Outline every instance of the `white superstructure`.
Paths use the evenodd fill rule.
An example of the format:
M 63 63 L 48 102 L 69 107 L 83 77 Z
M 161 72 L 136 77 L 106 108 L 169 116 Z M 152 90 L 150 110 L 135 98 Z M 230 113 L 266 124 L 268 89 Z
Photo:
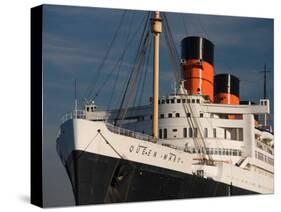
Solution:
M 114 110 L 109 111 L 97 110 L 95 104 L 86 104 L 84 111 L 75 111 L 64 116 L 59 138 L 66 138 L 59 142 L 61 153 L 61 157 L 66 159 L 73 150 L 81 150 L 152 165 L 209 178 L 259 193 L 273 193 L 274 158 L 273 141 L 273 135 L 267 131 L 263 131 L 255 127 L 254 115 L 269 114 L 269 100 L 260 100 L 260 105 L 237 105 L 211 104 L 200 95 L 188 95 L 181 85 L 177 91 L 159 99 L 159 139 L 156 143 L 151 135 L 151 105 L 129 108 L 121 129 L 113 125 L 118 111 Z M 60 134 L 73 130 L 73 137 L 65 137 Z M 237 119 L 228 119 L 228 114 L 235 115 Z M 70 146 L 68 140 L 75 140 L 74 145 Z

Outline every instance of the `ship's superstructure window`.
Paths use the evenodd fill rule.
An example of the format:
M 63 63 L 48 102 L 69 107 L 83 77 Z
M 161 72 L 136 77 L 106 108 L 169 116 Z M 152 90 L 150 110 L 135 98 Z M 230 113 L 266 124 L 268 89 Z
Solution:
M 179 99 L 177 99 L 177 103 L 181 103 L 181 100 Z
M 168 99 L 166 99 L 166 103 L 169 104 L 170 102 L 170 100 Z
M 200 100 L 198 99 L 196 99 L 196 103 L 200 103 Z
M 213 130 L 213 137 L 216 138 L 217 136 L 217 132 L 215 127 Z
M 190 115 L 192 114 L 188 113 L 186 114 L 188 118 L 192 116 Z
M 183 128 L 183 137 L 186 138 L 187 136 L 187 128 Z
M 159 129 L 159 138 L 162 139 L 162 129 Z
M 194 135 L 192 136 L 197 137 L 198 137 L 198 132 L 197 128 L 194 128 Z
M 176 113 L 176 116 L 177 118 L 181 116 L 180 115 L 179 113 Z
M 190 99 L 187 99 L 187 103 L 190 103 Z
M 255 151 L 255 158 L 262 161 L 267 163 L 273 166 L 274 164 L 274 160 L 271 158 L 258 151 Z
M 189 137 L 193 137 L 193 129 L 191 128 L 189 128 Z
M 200 118 L 203 118 L 204 114 L 202 113 L 200 113 Z
M 171 104 L 174 104 L 175 102 L 175 100 L 173 99 L 171 99 Z
M 200 153 L 200 152 L 208 154 L 217 155 L 235 156 L 241 156 L 242 154 L 241 150 L 235 149 L 227 149 L 223 148 L 225 149 L 217 148 L 207 148 L 197 149 L 193 148 L 192 151 L 194 153 Z
M 204 128 L 204 137 L 207 138 L 208 136 L 208 128 Z
M 164 132 L 164 138 L 167 138 L 167 129 L 165 127 Z
M 94 112 L 94 108 L 92 106 L 91 108 L 91 112 Z
M 176 132 L 177 132 L 177 129 L 174 129 L 171 131 Z
M 186 99 L 182 99 L 182 103 L 186 103 Z
M 224 128 L 224 138 L 227 139 L 241 141 L 243 141 L 243 128 Z
M 163 119 L 165 117 L 164 114 L 160 114 L 160 118 Z
M 172 113 L 169 113 L 168 116 L 170 118 L 172 118 Z
M 89 107 L 86 107 L 87 112 L 89 112 Z
M 192 99 L 192 103 L 195 103 L 195 99 Z
M 165 104 L 165 100 L 163 100 L 165 99 L 161 100 L 161 104 Z

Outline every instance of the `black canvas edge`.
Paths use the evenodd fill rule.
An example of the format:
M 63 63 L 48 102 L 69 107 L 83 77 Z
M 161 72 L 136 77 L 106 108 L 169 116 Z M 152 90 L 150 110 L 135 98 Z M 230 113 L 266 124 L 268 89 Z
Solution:
M 43 207 L 43 197 L 42 162 L 42 119 L 43 117 L 42 110 L 42 50 L 43 10 L 43 6 L 41 5 L 36 7 L 31 8 L 31 23 L 31 77 L 31 115 L 31 173 L 30 192 L 31 200 L 31 204 L 41 207 Z

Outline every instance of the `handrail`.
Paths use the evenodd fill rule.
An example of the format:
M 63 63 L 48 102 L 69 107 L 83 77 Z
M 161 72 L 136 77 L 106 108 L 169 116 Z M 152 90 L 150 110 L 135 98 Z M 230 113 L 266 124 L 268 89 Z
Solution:
M 115 126 L 107 122 L 106 125 L 109 130 L 114 133 L 127 136 L 142 140 L 154 142 L 155 140 L 156 139 L 152 136 L 138 132 L 133 131 L 126 129 Z
M 85 119 L 86 117 L 85 111 L 83 110 L 76 110 L 69 112 L 64 115 L 61 119 L 62 124 L 63 123 L 69 120 L 70 119 Z

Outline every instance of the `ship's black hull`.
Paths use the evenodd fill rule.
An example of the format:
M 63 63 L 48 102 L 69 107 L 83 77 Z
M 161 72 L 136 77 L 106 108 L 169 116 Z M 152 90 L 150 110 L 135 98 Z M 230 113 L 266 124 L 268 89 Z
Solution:
M 95 154 L 81 151 L 73 151 L 66 163 L 66 168 L 71 181 L 77 205 L 122 202 L 126 202 L 160 200 L 189 198 L 222 196 L 237 195 L 255 194 L 255 192 L 250 191 L 215 181 L 211 179 L 207 179 L 194 175 L 187 174 L 167 169 L 130 161 Z

